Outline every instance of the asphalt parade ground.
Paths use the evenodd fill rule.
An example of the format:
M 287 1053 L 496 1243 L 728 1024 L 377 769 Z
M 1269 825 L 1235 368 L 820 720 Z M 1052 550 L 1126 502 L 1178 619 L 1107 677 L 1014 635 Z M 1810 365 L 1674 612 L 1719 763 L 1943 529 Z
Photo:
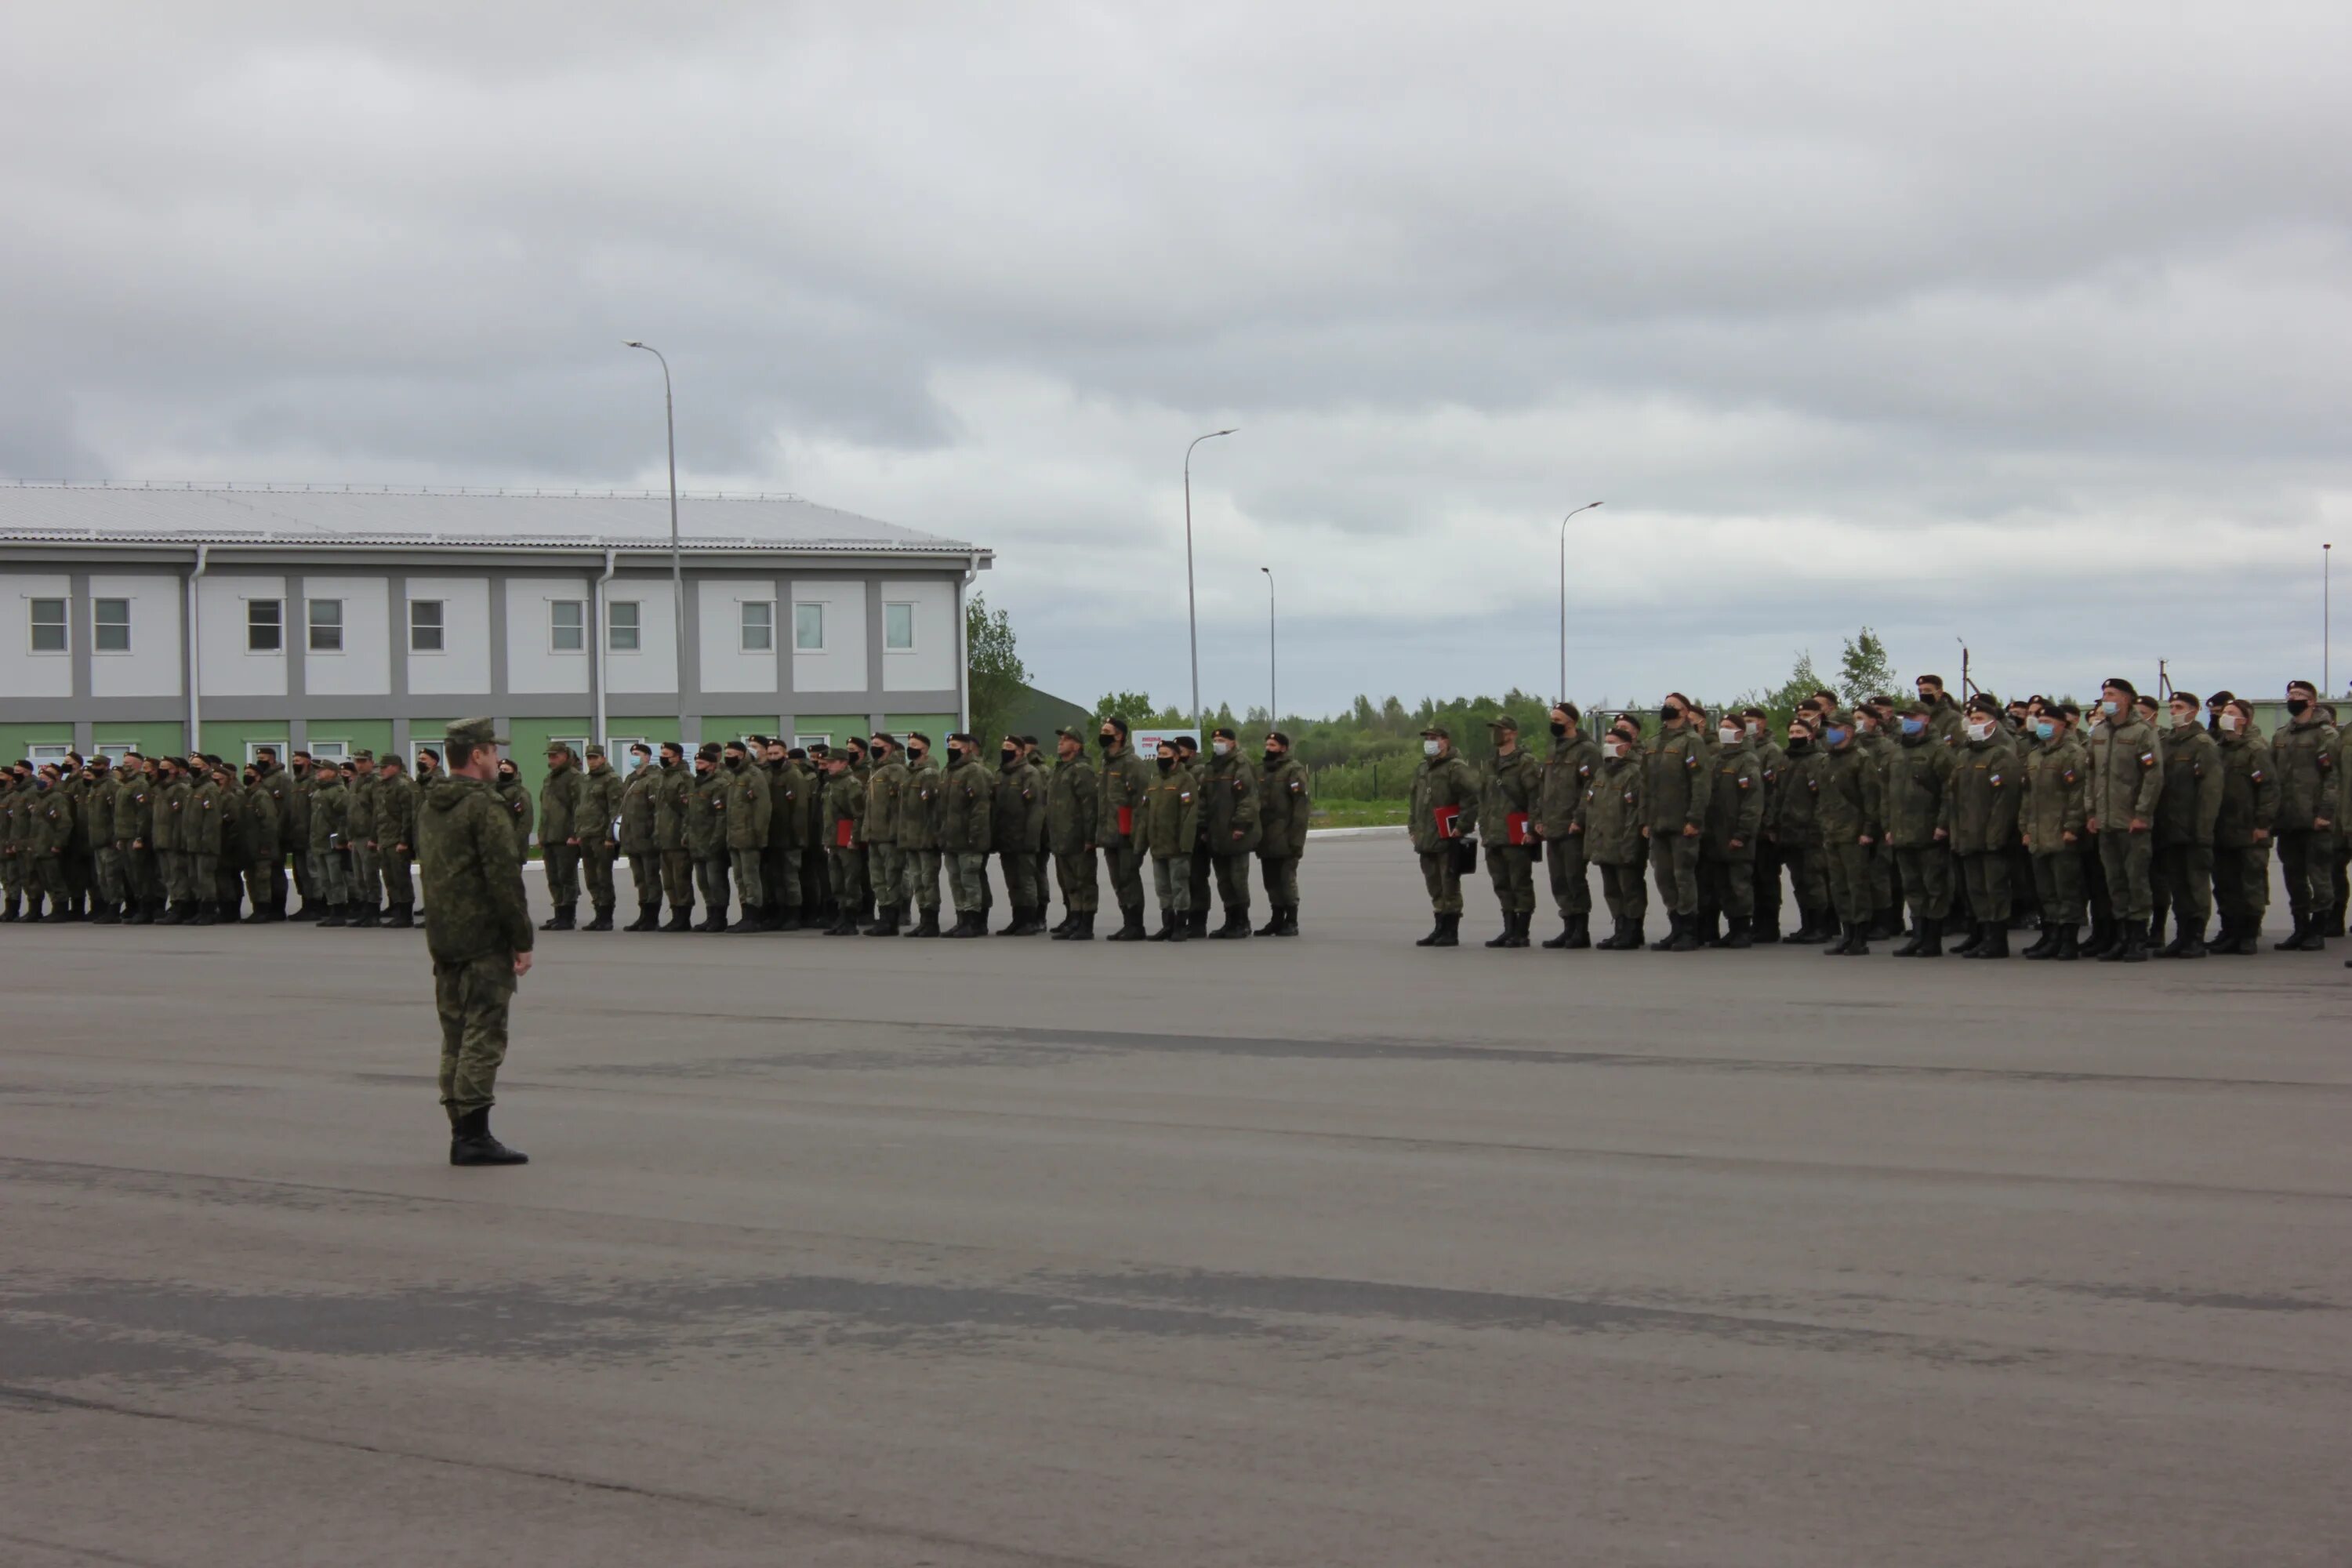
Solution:
M 15 1564 L 1010 1565 L 1525 1565 L 2343 1564 L 2352 1526 L 2344 1468 L 2352 1390 L 2352 978 L 2337 952 L 2137 965 L 1832 960 L 1802 949 L 1681 955 L 1414 950 L 1426 909 L 1400 840 L 1318 841 L 1305 865 L 1303 939 L 1184 945 L 551 933 L 522 991 L 495 1129 L 534 1160 L 520 1170 L 451 1170 L 432 1081 L 436 1041 L 421 932 L 0 926 L 0 1562 Z M 1484 885 L 1473 886 L 1465 942 L 1496 929 Z

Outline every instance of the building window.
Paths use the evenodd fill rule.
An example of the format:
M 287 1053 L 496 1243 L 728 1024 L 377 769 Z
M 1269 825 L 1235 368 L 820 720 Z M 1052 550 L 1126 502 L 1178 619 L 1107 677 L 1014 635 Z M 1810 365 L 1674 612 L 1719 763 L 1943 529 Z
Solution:
M 633 736 L 613 736 L 606 739 L 605 747 L 608 761 L 622 772 L 625 777 L 634 773 L 639 764 L 631 748 L 639 742 L 651 746 L 655 743 L 646 737 Z
M 94 600 L 94 651 L 100 653 L 127 653 L 131 651 L 130 602 L 127 598 L 99 598 Z
M 798 651 L 822 651 L 824 647 L 824 604 L 814 602 L 801 602 L 794 605 L 795 647 Z
M 343 648 L 343 603 L 338 599 L 312 599 L 308 602 L 308 649 L 312 652 L 340 653 Z
M 35 598 L 30 600 L 30 651 L 36 654 L 62 654 L 68 651 L 67 601 L 62 598 Z
M 797 733 L 793 738 L 793 746 L 805 750 L 820 745 L 830 747 L 832 743 L 832 736 L 828 733 Z
M 245 763 L 251 763 L 257 762 L 259 752 L 264 750 L 269 750 L 277 762 L 282 765 L 289 760 L 291 752 L 289 744 L 285 740 L 270 741 L 248 741 L 245 744 Z
M 885 651 L 912 651 L 915 647 L 915 605 L 911 603 L 886 603 L 885 607 Z
M 249 652 L 277 653 L 282 651 L 283 601 L 277 599 L 247 600 L 247 647 Z
M 410 600 L 409 605 L 411 653 L 440 653 L 445 651 L 445 602 L 438 600 Z
M 550 602 L 550 641 L 551 650 L 558 653 L 575 653 L 584 651 L 584 602 L 578 600 L 557 600 Z
M 92 748 L 95 753 L 103 755 L 119 762 L 123 756 L 139 750 L 139 742 L 135 740 L 98 743 Z
M 52 743 L 36 743 L 26 747 L 26 753 L 28 760 L 36 763 L 62 763 L 72 749 L 70 744 L 66 742 Z
M 350 759 L 350 742 L 346 740 L 312 740 L 307 743 L 307 748 L 315 762 L 340 763 Z
M 635 601 L 612 601 L 607 604 L 608 649 L 613 652 L 638 652 L 641 641 L 641 605 Z
M 772 602 L 753 601 L 740 603 L 740 649 L 744 652 L 768 652 L 773 650 Z

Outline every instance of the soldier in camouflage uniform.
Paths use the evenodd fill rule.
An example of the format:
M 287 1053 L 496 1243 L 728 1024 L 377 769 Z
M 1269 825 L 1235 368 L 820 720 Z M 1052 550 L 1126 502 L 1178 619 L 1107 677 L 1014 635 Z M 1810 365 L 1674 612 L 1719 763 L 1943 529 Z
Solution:
M 1535 906 L 1532 866 L 1542 843 L 1536 831 L 1540 812 L 1542 770 L 1536 759 L 1520 745 L 1517 723 L 1507 713 L 1487 722 L 1495 755 L 1485 770 L 1477 812 L 1478 820 L 1486 826 L 1486 861 L 1504 924 L 1500 932 L 1484 944 L 1491 948 L 1527 948 Z
M 1701 901 L 1724 912 L 1727 929 L 1720 935 L 1709 929 L 1704 939 L 1710 947 L 1747 949 L 1755 945 L 1752 923 L 1756 879 L 1753 861 L 1766 811 L 1766 789 L 1763 770 L 1742 717 L 1727 714 L 1718 727 L 1700 849 L 1700 875 L 1707 894 Z
M 875 906 L 875 920 L 864 929 L 864 935 L 896 937 L 906 921 L 906 879 L 898 842 L 900 818 L 910 776 L 899 743 L 886 731 L 872 736 L 868 753 L 872 763 L 866 782 L 866 803 L 860 831 L 866 841 L 866 868 Z
M 956 925 L 943 934 L 950 937 L 971 938 L 985 935 L 986 862 L 992 845 L 992 816 L 995 798 L 995 784 L 976 757 L 977 742 L 970 733 L 960 732 L 947 736 L 948 765 L 939 784 L 938 837 L 957 914 Z
M 1423 731 L 1423 758 L 1412 775 L 1408 809 L 1408 836 L 1420 864 L 1434 919 L 1431 931 L 1414 943 L 1418 946 L 1448 947 L 1457 946 L 1463 906 L 1459 885 L 1465 855 L 1474 856 L 1479 820 L 1480 784 L 1475 770 L 1454 752 L 1448 730 L 1433 725 Z
M 2271 747 L 2281 789 L 2274 837 L 2294 928 L 2286 938 L 2273 945 L 2277 951 L 2321 951 L 2325 945 L 2325 933 L 2331 922 L 2334 894 L 2331 871 L 2342 784 L 2337 777 L 2340 745 L 2338 731 L 2320 716 L 2315 689 L 2306 681 L 2293 681 L 2286 689 L 2289 721 L 2275 733 Z
M 658 775 L 652 786 L 656 811 L 656 837 L 661 862 L 661 887 L 667 896 L 671 915 L 662 930 L 672 933 L 691 931 L 695 891 L 694 858 L 688 828 L 695 816 L 693 806 L 695 772 L 686 762 L 682 743 L 666 741 L 659 748 Z
M 2203 727 L 2199 701 L 2193 693 L 2175 690 L 2168 701 L 2171 724 L 2164 749 L 2164 776 L 2157 809 L 2154 847 L 2159 877 L 2167 886 L 2177 928 L 2175 937 L 2157 955 L 2166 958 L 2202 958 L 2209 951 L 2203 939 L 2210 918 L 2215 831 L 2227 784 L 2218 745 Z
M 722 752 L 724 842 L 741 914 L 737 921 L 727 929 L 740 935 L 770 930 L 764 914 L 765 896 L 761 879 L 761 858 L 773 814 L 766 771 L 751 765 L 746 742 L 728 742 Z
M 1651 945 L 1654 951 L 1688 952 L 1698 948 L 1697 913 L 1699 906 L 1698 863 L 1714 776 L 1707 763 L 1708 751 L 1693 721 L 1694 704 L 1681 693 L 1673 693 L 1661 706 L 1661 729 L 1650 742 L 1646 752 L 1644 800 L 1651 816 L 1645 828 L 1651 868 L 1669 921 L 1669 934 Z
M 494 792 L 508 811 L 509 829 L 514 837 L 519 862 L 527 862 L 534 826 L 534 815 L 530 795 L 520 777 L 519 770 L 511 759 L 500 759 L 494 779 Z
M 1836 935 L 1836 921 L 1831 908 L 1816 812 L 1817 770 L 1821 756 L 1816 710 L 1807 705 L 1793 714 L 1786 733 L 1780 777 L 1771 808 L 1773 825 L 1769 830 L 1788 869 L 1790 894 L 1798 908 L 1799 925 L 1780 939 L 1784 944 L 1816 945 Z
M 901 792 L 897 841 L 901 866 L 901 883 L 898 897 L 902 912 L 911 909 L 920 918 L 906 933 L 909 937 L 936 938 L 941 934 L 940 925 L 941 857 L 939 834 L 943 800 L 944 767 L 931 753 L 932 741 L 927 734 L 917 731 L 907 737 L 908 776 Z
M 1951 913 L 1953 869 L 1946 818 L 1956 755 L 1933 731 L 1934 713 L 1924 704 L 1913 704 L 1899 718 L 1899 740 L 1886 761 L 1881 782 L 1885 840 L 1894 849 L 1902 892 L 1908 901 L 1911 917 L 1909 940 L 1895 950 L 1895 957 L 1940 957 L 1945 921 Z
M 374 816 L 373 837 L 390 910 L 385 924 L 392 929 L 414 929 L 415 884 L 412 872 L 415 856 L 420 793 L 396 753 L 387 752 L 381 761 L 373 800 Z
M 1044 933 L 1048 894 L 1037 877 L 1036 846 L 1045 827 L 1047 781 L 1029 761 L 1025 746 L 1018 736 L 1007 734 L 998 744 L 998 773 L 992 813 L 992 834 L 1010 906 L 1009 922 L 994 934 L 1017 936 Z
M 2024 795 L 2019 823 L 2022 841 L 2032 857 L 2042 922 L 2041 938 L 2022 953 L 2029 960 L 2074 961 L 2080 956 L 2079 931 L 2085 910 L 2079 844 L 2087 837 L 2084 811 L 2089 768 L 2087 750 L 2074 730 L 2081 712 L 2072 704 L 2045 704 L 2032 723 L 2035 744 L 2024 762 Z
M 353 910 L 350 882 L 347 847 L 349 795 L 341 770 L 328 764 L 316 764 L 309 797 L 310 837 L 308 847 L 312 889 L 322 903 L 323 914 L 318 923 L 322 929 L 345 927 Z M 158 825 L 172 797 L 169 786 L 158 800 Z
M 1256 766 L 1243 754 L 1237 732 L 1228 726 L 1212 731 L 1211 756 L 1196 770 L 1201 841 L 1208 855 L 1224 919 L 1214 931 L 1206 931 L 1207 909 L 1193 910 L 1193 933 L 1223 940 L 1245 939 L 1251 935 L 1249 865 L 1262 840 L 1260 784 Z
M 346 925 L 371 927 L 377 926 L 383 892 L 378 858 L 369 846 L 373 826 L 373 797 L 377 769 L 373 751 L 363 748 L 355 752 L 346 776 L 346 821 L 344 828 L 352 910 L 346 913 Z
M 539 929 L 551 931 L 576 930 L 576 906 L 580 896 L 581 826 L 584 787 L 569 745 L 560 742 L 550 743 L 546 752 L 547 773 L 539 793 L 538 816 L 543 866 L 551 909 L 551 917 Z
M 583 930 L 610 932 L 618 899 L 613 873 L 619 846 L 616 827 L 624 785 L 620 773 L 611 766 L 603 746 L 592 743 L 585 748 L 586 770 L 581 779 L 578 815 L 574 822 L 579 839 L 582 868 L 594 918 Z
M 1128 721 L 1115 716 L 1102 721 L 1097 737 L 1103 756 L 1097 797 L 1099 814 L 1096 841 L 1103 852 L 1106 873 L 1122 917 L 1122 927 L 1107 940 L 1125 942 L 1144 941 L 1144 892 L 1141 875 L 1142 847 L 1137 836 L 1144 796 L 1153 774 L 1152 766 L 1135 755 Z
M 23 892 L 23 858 L 17 826 L 23 784 L 21 774 L 15 767 L 0 768 L 0 923 L 15 922 L 22 918 Z
M 1146 790 L 1137 829 L 1143 849 L 1151 861 L 1154 892 L 1160 914 L 1160 928 L 1147 939 L 1153 942 L 1183 942 L 1190 935 L 1189 906 L 1192 895 L 1191 861 L 1199 838 L 1198 778 L 1182 763 L 1177 745 L 1164 740 L 1158 744 L 1155 763 L 1157 773 Z
M 156 924 L 179 926 L 192 919 L 183 829 L 188 790 L 181 759 L 168 756 L 158 759 L 157 780 L 152 795 L 153 847 L 165 902 Z
M 1647 901 L 1646 773 L 1639 731 L 1630 720 L 1622 719 L 1608 730 L 1598 748 L 1598 763 L 1585 783 L 1582 798 L 1569 831 L 1580 847 L 1580 855 L 1600 868 L 1603 901 L 1612 920 L 1611 933 L 1592 945 L 1599 951 L 1640 951 L 1643 945 Z
M 2231 698 L 2213 718 L 2223 781 L 2222 800 L 2214 828 L 2213 889 L 2222 924 L 2209 951 L 2216 956 L 2252 956 L 2259 952 L 2258 942 L 2269 898 L 2271 838 L 2280 803 L 2280 786 L 2270 746 L 2255 723 L 2252 703 Z
M 1270 903 L 1269 921 L 1255 933 L 1261 936 L 1298 936 L 1298 866 L 1306 847 L 1312 808 L 1310 781 L 1307 767 L 1291 754 L 1289 736 L 1276 730 L 1268 734 L 1264 749 L 1265 765 L 1260 775 L 1260 833 L 1258 849 L 1262 879 Z
M 628 860 L 632 886 L 639 911 L 637 919 L 623 929 L 630 932 L 656 931 L 660 926 L 663 886 L 658 826 L 657 787 L 665 776 L 653 763 L 653 749 L 642 741 L 631 746 L 632 767 L 624 784 L 619 812 L 618 849 Z
M 705 919 L 692 929 L 707 934 L 729 931 L 728 912 L 730 896 L 728 877 L 729 858 L 727 830 L 728 779 L 720 764 L 723 752 L 717 742 L 705 742 L 697 749 L 692 783 L 685 796 L 687 841 L 696 879 L 705 909 Z
M 1823 948 L 1825 956 L 1867 956 L 1875 889 L 1872 854 L 1882 839 L 1881 767 L 1862 747 L 1856 715 L 1835 708 L 1824 716 L 1823 739 L 1827 751 L 1814 766 L 1815 810 L 1832 902 L 1841 926 L 1842 939 Z
M 1769 716 L 1762 707 L 1749 706 L 1738 713 L 1756 758 L 1764 805 L 1752 860 L 1750 931 L 1757 943 L 1777 943 L 1781 937 L 1782 873 L 1789 858 L 1781 847 L 1780 819 L 1789 766 L 1786 753 L 1769 728 Z
M 864 898 L 865 860 L 860 845 L 860 830 L 866 802 L 867 784 L 857 776 L 846 752 L 831 754 L 826 761 L 823 805 L 824 841 L 835 915 L 823 934 L 836 936 L 858 935 L 857 913 Z
M 75 803 L 58 765 L 46 763 L 39 773 L 45 784 L 34 810 L 35 829 L 29 844 L 47 905 L 45 922 L 63 922 L 74 919 L 66 863 L 75 834 Z
M 1099 897 L 1096 841 L 1099 815 L 1099 780 L 1086 758 L 1084 732 L 1067 726 L 1056 731 L 1056 758 L 1047 778 L 1046 806 L 1047 845 L 1066 910 L 1065 918 L 1049 931 L 1054 940 L 1092 940 Z
M 2009 853 L 2021 805 L 2022 767 L 2001 728 L 2000 706 L 1989 696 L 1980 694 L 1969 700 L 1964 713 L 1963 742 L 1953 757 L 1944 824 L 1974 925 L 1970 940 L 1955 951 L 1959 957 L 1974 959 L 2008 959 L 2008 935 L 2011 901 Z
M 224 818 L 231 805 L 219 774 L 199 771 L 192 782 L 181 826 L 184 851 L 188 858 L 194 912 L 190 923 L 203 926 L 219 923 L 215 896 L 225 840 Z
M 246 792 L 246 872 L 247 898 L 253 906 L 246 923 L 272 923 L 285 919 L 286 797 L 291 783 L 278 764 L 273 748 L 257 749 L 253 785 Z
M 2147 959 L 2151 906 L 2152 841 L 2150 833 L 2163 784 L 2162 747 L 2153 729 L 2133 715 L 2134 688 L 2123 678 L 2109 678 L 2101 688 L 2102 727 L 2089 746 L 2090 772 L 2085 826 L 2095 840 L 2116 916 L 2116 941 L 2095 954 L 2101 962 L 2142 962 Z
M 509 808 L 493 793 L 498 745 L 502 743 L 490 719 L 469 719 L 448 725 L 445 742 L 446 769 L 424 795 L 417 822 L 417 848 L 426 903 L 425 924 L 442 1039 L 438 1079 L 440 1099 L 451 1123 L 450 1163 L 462 1166 L 520 1164 L 527 1157 L 496 1139 L 488 1121 L 507 1047 L 509 1011 L 517 982 L 530 970 L 533 938 Z
M 101 751 L 89 761 L 90 780 L 83 795 L 84 833 L 89 844 L 92 897 L 89 917 L 93 924 L 120 924 L 124 894 L 120 851 L 115 845 L 112 826 L 114 799 L 117 788 L 111 760 Z

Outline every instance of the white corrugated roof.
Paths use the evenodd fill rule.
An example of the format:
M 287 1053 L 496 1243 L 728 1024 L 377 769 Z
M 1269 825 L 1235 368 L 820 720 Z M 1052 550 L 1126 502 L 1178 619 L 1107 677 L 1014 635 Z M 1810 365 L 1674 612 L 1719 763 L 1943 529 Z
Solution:
M 357 486 L 108 484 L 0 481 L 0 541 L 53 543 L 78 539 L 124 542 L 450 545 L 530 548 L 623 547 L 667 543 L 671 521 L 667 491 L 403 489 Z M 973 545 L 786 496 L 726 496 L 681 495 L 678 512 L 682 545 L 690 549 L 935 552 L 972 551 Z

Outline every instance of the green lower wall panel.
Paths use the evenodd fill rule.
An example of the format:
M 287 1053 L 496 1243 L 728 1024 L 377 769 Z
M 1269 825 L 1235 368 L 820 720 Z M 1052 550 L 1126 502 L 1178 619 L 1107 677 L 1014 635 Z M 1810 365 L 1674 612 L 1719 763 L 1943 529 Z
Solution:
M 839 746 L 853 735 L 864 736 L 871 732 L 869 715 L 862 714 L 800 714 L 795 716 L 793 726 L 793 737 L 808 739 L 824 738 L 828 745 Z
M 281 766 L 289 760 L 289 728 L 284 721 L 207 720 L 201 728 L 200 743 L 205 752 L 238 766 L 249 760 L 250 747 L 265 743 L 275 748 Z M 157 725 L 96 726 L 101 739 L 110 727 L 137 733 L 153 755 L 148 737 Z M 167 726 L 176 735 L 179 726 Z
M 958 728 L 958 716 L 953 714 L 886 714 L 885 730 L 895 735 L 903 735 L 911 731 L 920 731 L 931 737 L 935 752 L 944 756 L 944 736 Z M 1049 752 L 1052 748 L 1052 736 L 1042 737 Z
M 750 734 L 776 735 L 781 728 L 780 715 L 771 712 L 760 715 L 706 715 L 700 721 L 700 732 L 703 742 L 716 742 L 722 745 Z
M 590 717 L 584 713 L 576 718 L 512 720 L 508 730 L 509 744 L 505 752 L 516 762 L 520 776 L 535 799 L 546 775 L 545 752 L 551 740 L 562 739 L 572 744 L 576 752 L 584 745 L 592 729 Z
M 352 720 L 320 719 L 310 721 L 306 727 L 308 741 L 314 752 L 320 742 L 344 742 L 344 757 L 353 756 L 362 749 L 379 756 L 389 751 L 392 745 L 392 725 L 390 720 Z
M 58 723 L 0 724 L 0 762 L 12 763 L 26 756 L 33 745 L 72 745 L 73 727 L 70 721 Z

